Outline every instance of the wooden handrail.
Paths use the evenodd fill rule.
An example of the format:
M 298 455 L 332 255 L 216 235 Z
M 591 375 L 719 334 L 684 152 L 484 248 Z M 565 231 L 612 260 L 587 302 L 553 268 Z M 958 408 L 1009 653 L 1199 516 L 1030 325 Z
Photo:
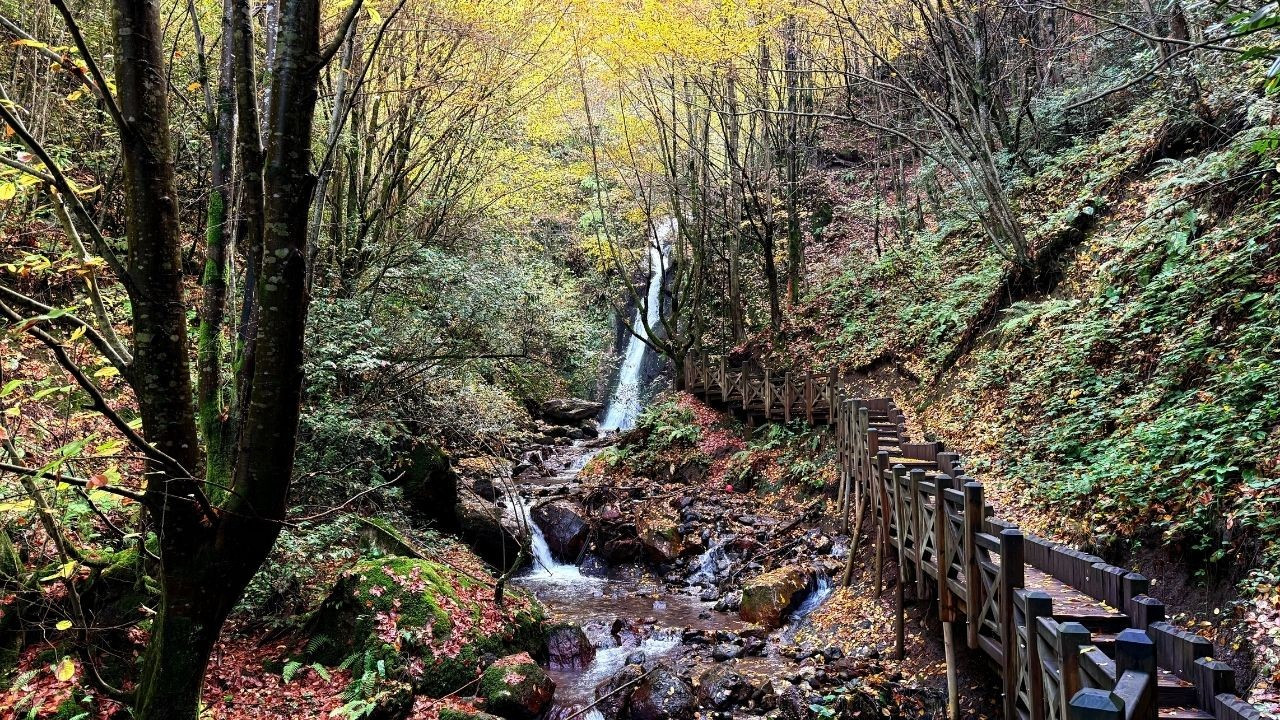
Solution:
M 1162 703 L 1189 696 L 1205 715 L 1220 720 L 1253 720 L 1261 715 L 1235 695 L 1231 667 L 1210 658 L 1212 646 L 1207 639 L 1165 623 L 1164 605 L 1147 595 L 1150 583 L 1143 575 L 1106 563 L 1102 558 L 1023 532 L 993 515 L 981 484 L 966 474 L 964 458 L 936 443 L 909 443 L 905 415 L 890 398 L 849 398 L 834 374 L 777 373 L 751 363 L 730 366 L 725 358 L 690 352 L 683 369 L 688 389 L 708 401 L 767 422 L 803 417 L 810 424 L 832 426 L 840 469 L 837 502 L 846 532 L 850 514 L 861 510 L 870 518 L 874 547 L 874 580 L 877 597 L 884 587 L 884 562 L 889 552 L 897 553 L 895 650 L 904 653 L 905 589 L 918 599 L 935 596 L 948 638 L 952 621 L 967 619 L 965 643 L 972 650 L 981 649 L 999 662 L 1004 685 L 1006 717 L 1032 720 L 1093 719 L 1154 720 Z M 1051 594 L 1025 590 L 1027 567 L 1098 603 L 1100 627 L 1122 622 L 1129 627 L 1105 643 L 1073 618 L 1059 622 Z M 1186 683 L 1165 700 L 1159 685 L 1160 669 Z M 1114 648 L 1114 661 L 1098 646 Z

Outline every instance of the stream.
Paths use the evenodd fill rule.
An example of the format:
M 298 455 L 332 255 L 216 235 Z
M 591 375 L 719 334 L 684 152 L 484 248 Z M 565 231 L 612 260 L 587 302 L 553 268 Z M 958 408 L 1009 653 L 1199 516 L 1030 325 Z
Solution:
M 725 546 L 734 536 L 717 537 L 714 531 L 704 531 L 705 551 L 683 564 L 683 582 L 674 582 L 673 573 L 660 577 L 644 565 L 584 568 L 557 560 L 542 528 L 534 520 L 533 508 L 548 497 L 572 498 L 581 491 L 577 475 L 601 449 L 598 442 L 579 442 L 556 449 L 542 461 L 543 475 L 523 477 L 508 508 L 530 533 L 533 563 L 514 583 L 537 596 L 555 622 L 579 626 L 596 652 L 588 664 L 578 668 L 548 667 L 556 686 L 553 705 L 546 718 L 560 720 L 606 720 L 594 705 L 598 689 L 627 665 L 668 664 L 690 672 L 695 647 L 703 647 L 702 659 L 708 644 L 733 640 L 748 627 L 733 609 L 717 610 L 718 588 L 734 564 Z M 781 645 L 791 642 L 808 617 L 832 593 L 832 585 L 825 572 L 815 571 L 816 580 L 790 611 L 782 628 L 764 638 L 754 637 L 752 651 L 733 661 L 736 668 L 767 676 L 785 674 L 790 660 L 778 652 Z M 644 406 L 643 372 L 653 350 L 642 340 L 629 335 L 616 386 L 603 412 L 602 435 L 632 429 Z M 637 331 L 642 331 L 641 313 L 650 328 L 660 328 L 666 253 L 677 229 L 674 220 L 659 221 L 655 241 L 649 251 L 649 283 L 646 306 L 638 306 L 632 322 Z

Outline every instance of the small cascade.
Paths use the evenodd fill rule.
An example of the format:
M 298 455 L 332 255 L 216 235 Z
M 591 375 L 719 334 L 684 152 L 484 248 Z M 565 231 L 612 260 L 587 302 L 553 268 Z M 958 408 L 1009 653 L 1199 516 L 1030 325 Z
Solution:
M 783 642 L 792 642 L 798 632 L 804 625 L 809 616 L 819 608 L 830 596 L 834 591 L 834 585 L 830 577 L 822 572 L 818 572 L 814 587 L 798 606 L 793 609 L 786 617 L 786 623 L 781 631 L 781 638 Z
M 599 584 L 599 580 L 583 575 L 576 565 L 561 563 L 554 558 L 543 531 L 533 519 L 530 507 L 527 500 L 517 496 L 511 509 L 520 523 L 529 529 L 533 562 L 531 570 L 522 578 L 539 581 L 552 581 L 564 584 Z
M 791 612 L 788 619 L 791 624 L 799 624 L 820 607 L 833 592 L 834 588 L 831 578 L 824 574 L 818 574 L 814 589 L 808 594 L 800 605 Z
M 723 548 L 724 542 L 720 540 L 713 540 L 699 558 L 697 570 L 689 576 L 687 585 L 691 586 L 706 585 L 715 585 L 720 572 L 720 565 L 726 561 L 726 555 Z
M 603 431 L 618 431 L 632 428 L 641 410 L 641 396 L 644 362 L 650 350 L 649 345 L 637 337 L 631 336 L 627 341 L 624 361 L 619 371 L 618 383 L 607 407 L 604 420 L 599 427 Z M 666 251 L 676 230 L 675 220 L 665 219 L 658 224 L 656 241 L 649 249 L 649 280 L 646 303 L 643 307 L 637 305 L 631 324 L 635 332 L 643 332 L 647 321 L 648 328 L 655 329 L 660 326 L 662 314 L 662 293 L 665 271 Z

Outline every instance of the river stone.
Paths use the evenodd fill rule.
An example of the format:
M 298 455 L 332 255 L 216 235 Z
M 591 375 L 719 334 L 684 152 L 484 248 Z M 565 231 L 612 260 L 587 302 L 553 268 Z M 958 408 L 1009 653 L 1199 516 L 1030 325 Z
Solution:
M 628 716 L 629 720 L 690 720 L 694 715 L 696 702 L 693 690 L 672 667 L 665 664 L 658 664 L 641 681 L 636 684 L 630 698 Z
M 772 628 L 780 627 L 786 612 L 796 598 L 807 586 L 810 575 L 809 571 L 797 565 L 790 565 L 762 574 L 745 583 L 742 589 L 742 596 L 739 614 L 743 621 L 757 624 Z
M 678 515 L 668 502 L 656 501 L 643 504 L 637 511 L 636 527 L 640 542 L 653 559 L 660 562 L 670 562 L 680 556 L 685 549 L 684 540 L 679 531 Z
M 567 423 L 576 423 L 593 417 L 599 414 L 604 407 L 601 403 L 575 398 L 557 398 L 545 402 L 540 406 L 541 413 L 548 421 Z
M 511 720 L 535 720 L 550 704 L 554 694 L 555 683 L 527 652 L 501 658 L 484 671 L 480 683 L 480 694 L 485 700 L 486 709 Z
M 745 677 L 730 665 L 716 665 L 703 672 L 697 681 L 697 695 L 701 706 L 722 710 L 732 706 L 746 702 L 753 694 L 753 689 Z
M 631 695 L 635 687 L 634 683 L 643 675 L 644 671 L 639 665 L 629 664 L 620 669 L 616 674 L 602 682 L 595 688 L 596 708 L 606 720 L 625 720 L 629 706 Z
M 575 563 L 585 547 L 590 531 L 582 510 L 574 504 L 565 500 L 559 500 L 537 506 L 532 511 L 533 520 L 543 532 L 553 556 L 563 562 Z
M 596 649 L 580 626 L 569 624 L 552 627 L 548 632 L 547 640 L 548 660 L 551 667 L 559 670 L 584 669 L 594 660 Z

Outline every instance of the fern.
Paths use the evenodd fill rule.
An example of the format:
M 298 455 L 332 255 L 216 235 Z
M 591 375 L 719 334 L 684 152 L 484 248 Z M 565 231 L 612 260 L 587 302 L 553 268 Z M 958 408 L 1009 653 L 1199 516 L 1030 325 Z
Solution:
M 285 663 L 282 672 L 282 676 L 284 684 L 289 684 L 299 669 L 303 667 L 302 663 L 296 660 L 290 660 Z
M 311 637 L 306 647 L 306 655 L 314 655 L 323 649 L 334 645 L 333 639 L 322 633 L 318 633 Z
M 332 680 L 331 674 L 329 672 L 324 666 L 319 663 L 312 663 L 309 667 L 313 670 L 323 679 L 327 682 Z

